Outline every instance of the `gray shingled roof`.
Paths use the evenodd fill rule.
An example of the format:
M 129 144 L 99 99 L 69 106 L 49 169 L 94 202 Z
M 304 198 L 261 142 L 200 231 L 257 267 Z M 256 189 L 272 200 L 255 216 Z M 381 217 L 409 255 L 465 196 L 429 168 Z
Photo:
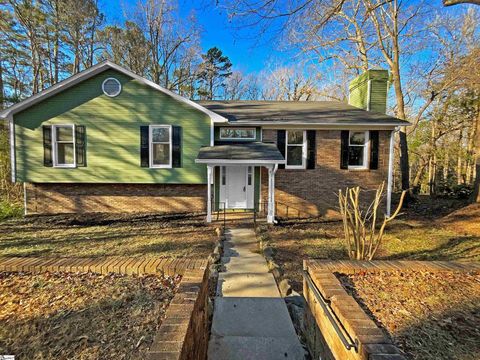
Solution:
M 231 122 L 239 124 L 274 123 L 323 125 L 374 125 L 409 126 L 408 122 L 385 114 L 377 113 L 363 110 L 342 102 L 334 101 L 303 101 L 299 102 L 287 101 L 197 101 L 200 105 L 226 118 Z
M 269 161 L 273 163 L 284 163 L 284 158 L 274 143 L 251 142 L 249 143 L 222 145 L 203 147 L 201 148 L 197 157 L 197 162 L 208 162 L 208 160 L 238 160 L 261 161 Z

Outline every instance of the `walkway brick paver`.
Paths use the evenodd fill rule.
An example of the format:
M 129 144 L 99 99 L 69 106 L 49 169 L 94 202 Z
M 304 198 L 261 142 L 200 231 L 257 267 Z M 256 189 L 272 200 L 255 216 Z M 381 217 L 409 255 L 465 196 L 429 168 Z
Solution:
M 55 272 L 53 271 L 85 272 L 89 271 L 104 274 L 113 273 L 130 274 L 150 274 L 161 273 L 170 276 L 179 274 L 182 275 L 187 271 L 195 269 L 206 269 L 208 262 L 206 259 L 185 258 L 173 259 L 168 258 L 124 257 L 86 258 L 51 258 L 29 257 L 0 257 L 0 271 L 9 271 L 30 272 L 37 273 L 46 271 Z

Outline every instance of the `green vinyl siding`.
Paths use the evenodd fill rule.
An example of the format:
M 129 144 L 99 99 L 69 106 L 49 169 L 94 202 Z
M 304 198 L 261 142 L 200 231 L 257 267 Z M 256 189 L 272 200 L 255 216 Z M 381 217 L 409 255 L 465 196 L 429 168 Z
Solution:
M 349 87 L 350 92 L 349 99 L 349 104 L 365 110 L 368 110 L 385 114 L 386 110 L 389 76 L 387 70 L 369 70 L 352 80 Z M 368 94 L 369 86 L 369 80 L 370 82 L 370 95 Z
M 147 183 L 186 183 L 191 184 L 206 183 L 206 165 L 195 164 L 195 159 L 201 146 L 209 145 L 210 133 L 210 118 L 198 110 L 121 73 L 111 70 L 107 70 L 68 89 L 14 116 L 15 128 L 17 175 L 18 181 L 24 182 Z M 87 166 L 70 169 L 46 167 L 43 164 L 43 144 L 42 125 L 67 124 L 86 125 L 86 144 Z M 182 168 L 160 169 L 141 168 L 140 163 L 140 125 L 162 124 L 182 126 Z M 117 97 L 111 98 L 103 94 L 101 87 L 103 81 L 109 77 L 116 77 L 122 84 L 122 92 Z

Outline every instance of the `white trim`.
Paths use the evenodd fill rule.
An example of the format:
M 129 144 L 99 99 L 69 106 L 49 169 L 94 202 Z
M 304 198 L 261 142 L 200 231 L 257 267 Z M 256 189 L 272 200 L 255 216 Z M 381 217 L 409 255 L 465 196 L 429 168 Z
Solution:
M 391 200 L 393 188 L 393 176 L 394 154 L 394 148 L 395 132 L 398 130 L 392 130 L 390 138 L 389 151 L 388 173 L 387 188 L 387 202 L 386 215 L 390 217 L 391 211 Z
M 173 146 L 172 141 L 172 125 L 154 124 L 153 125 L 149 125 L 149 167 L 152 168 L 172 168 L 172 150 Z M 156 128 L 168 128 L 169 130 L 169 163 L 167 164 L 154 164 L 153 161 L 153 147 L 154 143 L 153 141 L 152 130 Z M 165 144 L 165 142 L 155 142 L 155 144 Z
M 26 184 L 24 181 L 23 185 L 24 199 L 24 216 L 27 216 L 27 195 Z
M 349 130 L 349 138 L 348 147 L 352 146 L 355 147 L 363 147 L 364 149 L 363 160 L 364 164 L 362 165 L 348 165 L 348 170 L 364 170 L 369 168 L 369 163 L 370 143 L 370 133 L 368 130 L 364 131 L 365 135 L 365 141 L 364 145 L 351 145 L 350 142 L 351 132 L 361 132 L 359 131 L 355 131 Z
M 212 221 L 212 200 L 211 196 L 212 192 L 212 181 L 213 167 L 211 166 L 207 166 L 207 211 L 206 222 L 209 223 Z
M 56 124 L 51 126 L 52 132 L 51 137 L 52 137 L 51 141 L 52 145 L 52 167 L 57 168 L 76 168 L 77 163 L 76 162 L 76 133 L 74 124 Z M 73 143 L 73 164 L 59 164 L 57 155 L 57 143 L 58 145 L 57 136 L 57 129 L 62 127 L 70 127 L 72 130 L 72 141 L 61 141 L 60 143 Z
M 16 183 L 16 158 L 15 137 L 15 127 L 14 120 L 12 115 L 9 115 L 8 120 L 9 124 L 10 146 L 10 151 L 11 173 L 11 179 L 12 183 Z
M 371 95 L 371 79 L 369 79 L 367 83 L 367 111 L 370 111 Z
M 302 131 L 303 135 L 302 144 L 288 144 L 288 134 L 289 130 L 287 130 L 286 132 L 285 139 L 285 169 L 306 169 L 307 144 L 306 131 L 307 130 Z M 287 165 L 288 163 L 288 146 L 293 146 L 302 147 L 302 165 Z M 290 130 L 291 131 L 300 131 L 298 130 Z
M 219 139 L 222 140 L 227 140 L 238 141 L 247 140 L 245 141 L 252 140 L 256 140 L 256 128 L 254 127 L 231 127 L 221 126 L 223 127 L 219 127 Z M 222 136 L 222 129 L 230 129 L 249 130 L 253 130 L 253 137 L 243 138 L 223 137 Z
M 151 81 L 144 78 L 122 67 L 107 60 L 101 63 L 95 65 L 60 82 L 0 112 L 0 118 L 5 118 L 10 115 L 17 113 L 37 103 L 77 84 L 109 69 L 113 69 L 161 92 L 206 114 L 211 118 L 213 122 L 226 123 L 229 121 L 222 116 L 205 108 L 197 103 L 172 92 Z
M 109 77 L 102 82 L 102 90 L 105 95 L 112 98 L 117 96 L 121 93 L 122 89 L 122 86 L 119 80 L 113 77 Z M 114 94 L 108 94 L 105 90 L 105 83 L 110 80 L 111 80 L 115 81 L 118 84 L 119 88 L 117 92 Z
M 250 122 L 242 122 L 238 123 L 238 126 L 244 125 L 247 126 L 261 126 L 265 129 L 284 129 L 300 127 L 304 129 L 314 129 L 318 130 L 325 129 L 337 129 L 344 130 L 347 128 L 366 128 L 376 130 L 390 130 L 398 126 L 410 126 L 412 123 L 399 121 L 394 123 L 373 122 L 343 123 L 329 123 L 295 122 L 267 121 L 254 121 Z
M 218 159 L 195 159 L 195 163 L 203 164 L 226 165 L 248 165 L 246 164 L 253 165 L 259 165 L 259 167 L 262 163 L 263 165 L 267 164 L 271 165 L 276 164 L 284 164 L 286 160 L 238 160 Z

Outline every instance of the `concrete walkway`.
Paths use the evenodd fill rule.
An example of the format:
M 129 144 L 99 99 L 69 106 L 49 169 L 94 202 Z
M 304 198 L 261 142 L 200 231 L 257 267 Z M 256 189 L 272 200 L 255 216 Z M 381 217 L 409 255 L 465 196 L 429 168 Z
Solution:
M 211 335 L 207 357 L 211 360 L 227 359 L 231 360 L 266 359 L 304 359 L 304 352 L 296 334 L 284 301 L 281 297 L 272 274 L 268 272 L 266 261 L 262 256 L 255 252 L 258 248 L 254 232 L 250 229 L 227 229 L 222 262 L 224 269 L 219 275 L 214 311 Z

